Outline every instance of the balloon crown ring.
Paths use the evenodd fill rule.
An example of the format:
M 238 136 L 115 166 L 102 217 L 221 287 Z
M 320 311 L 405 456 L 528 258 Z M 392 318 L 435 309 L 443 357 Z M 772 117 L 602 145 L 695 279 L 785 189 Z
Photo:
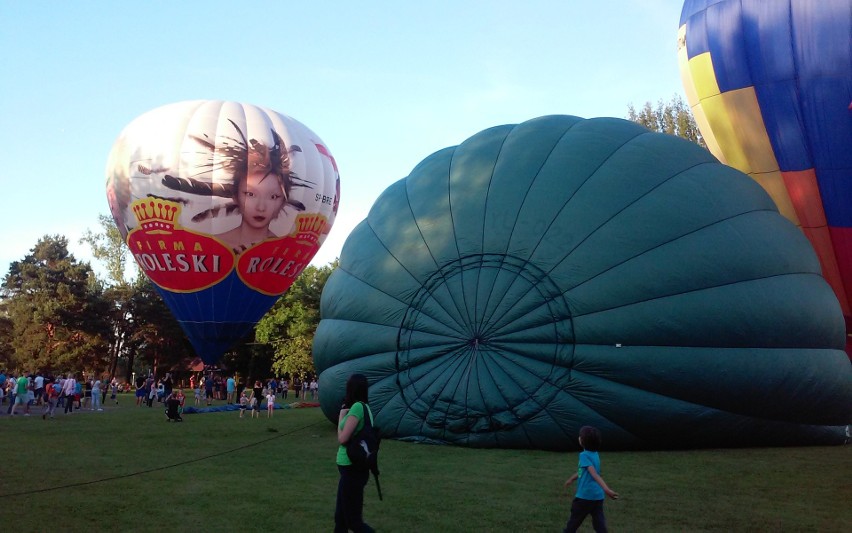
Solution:
M 173 228 L 180 213 L 181 207 L 178 203 L 169 200 L 153 199 L 145 199 L 133 203 L 132 208 L 137 220 L 143 229 L 159 229 Z

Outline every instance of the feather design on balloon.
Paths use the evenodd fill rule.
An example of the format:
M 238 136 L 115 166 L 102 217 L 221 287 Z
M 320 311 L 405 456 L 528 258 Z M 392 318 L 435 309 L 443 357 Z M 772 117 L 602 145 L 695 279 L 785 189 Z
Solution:
M 246 179 L 250 172 L 265 171 L 266 175 L 273 175 L 278 178 L 285 198 L 282 210 L 289 206 L 299 211 L 305 211 L 305 205 L 289 196 L 294 187 L 313 188 L 314 183 L 303 179 L 290 170 L 291 163 L 290 154 L 303 151 L 299 145 L 293 145 L 288 149 L 280 135 L 274 130 L 270 129 L 273 140 L 273 146 L 267 146 L 256 139 L 247 139 L 240 127 L 233 120 L 227 119 L 236 131 L 236 136 L 220 136 L 218 144 L 206 134 L 189 136 L 210 154 L 207 162 L 198 167 L 199 172 L 191 177 L 178 177 L 167 174 L 162 180 L 162 184 L 169 189 L 200 196 L 212 196 L 235 199 L 241 181 Z M 227 216 L 240 208 L 235 201 L 223 206 L 212 207 L 193 216 L 193 222 L 216 217 L 223 213 Z M 196 176 L 211 173 L 215 171 L 222 171 L 232 176 L 231 182 L 223 183 L 197 179 Z
M 163 185 L 171 189 L 191 194 L 205 196 L 216 196 L 230 198 L 234 196 L 234 189 L 233 184 L 229 183 L 224 184 L 199 180 L 192 178 L 181 178 L 169 175 L 166 175 L 162 180 Z
M 192 222 L 201 222 L 209 218 L 214 218 L 218 216 L 223 209 L 226 216 L 231 214 L 239 210 L 239 206 L 235 202 L 230 202 L 222 206 L 218 206 L 202 211 L 191 218 Z

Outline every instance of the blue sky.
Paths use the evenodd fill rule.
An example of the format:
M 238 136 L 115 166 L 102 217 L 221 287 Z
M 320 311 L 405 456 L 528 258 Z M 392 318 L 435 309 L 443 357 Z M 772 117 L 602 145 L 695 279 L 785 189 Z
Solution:
M 0 180 L 6 196 L 1 215 L 0 275 L 6 275 L 10 261 L 21 260 L 44 234 L 65 234 L 77 259 L 91 260 L 86 246 L 77 243 L 86 228 L 97 230 L 97 215 L 109 213 L 104 189 L 106 159 L 116 137 L 129 122 L 146 111 L 172 102 L 200 99 L 233 100 L 268 107 L 301 121 L 323 139 L 338 162 L 341 176 L 341 207 L 331 235 L 312 263 L 322 266 L 337 257 L 348 234 L 365 216 L 380 193 L 434 151 L 457 144 L 483 129 L 551 114 L 625 117 L 629 103 L 636 106 L 683 94 L 676 58 L 676 33 L 683 0 L 374 1 L 360 2 L 221 1 L 71 2 L 0 0 L 0 69 L 3 73 Z

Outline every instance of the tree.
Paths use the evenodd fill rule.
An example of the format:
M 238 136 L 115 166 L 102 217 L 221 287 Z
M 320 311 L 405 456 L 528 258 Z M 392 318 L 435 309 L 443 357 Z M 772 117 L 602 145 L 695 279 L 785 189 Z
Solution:
M 40 370 L 46 372 L 83 369 L 101 371 L 105 365 L 107 324 L 105 318 L 107 306 L 88 263 L 80 263 L 68 251 L 66 237 L 56 235 L 42 237 L 23 260 L 13 262 L 3 282 L 2 293 L 6 313 L 5 318 L 11 322 L 11 364 L 22 370 Z
M 94 258 L 104 263 L 107 275 L 105 280 L 99 280 L 105 288 L 104 297 L 109 303 L 108 322 L 109 320 L 108 351 L 109 362 L 108 371 L 108 381 L 115 376 L 120 358 L 129 359 L 131 355 L 128 351 L 128 342 L 133 333 L 133 322 L 131 312 L 131 301 L 135 292 L 139 288 L 140 276 L 137 269 L 135 281 L 128 279 L 127 269 L 129 257 L 129 252 L 118 229 L 110 216 L 101 214 L 97 219 L 102 230 L 97 233 L 87 230 L 79 243 L 90 245 Z M 132 368 L 132 361 L 129 361 L 128 368 Z
M 278 376 L 287 373 L 294 374 L 314 371 L 312 348 L 313 337 L 320 320 L 320 298 L 326 281 L 337 264 L 336 260 L 332 264 L 322 267 L 308 266 L 283 296 L 258 323 L 255 330 L 257 342 L 271 345 L 274 351 L 272 369 Z
M 638 113 L 631 103 L 628 107 L 628 120 L 641 124 L 652 131 L 665 133 L 681 137 L 696 143 L 705 148 L 707 148 L 691 112 L 680 96 L 674 95 L 668 103 L 660 99 L 655 107 L 647 101 Z

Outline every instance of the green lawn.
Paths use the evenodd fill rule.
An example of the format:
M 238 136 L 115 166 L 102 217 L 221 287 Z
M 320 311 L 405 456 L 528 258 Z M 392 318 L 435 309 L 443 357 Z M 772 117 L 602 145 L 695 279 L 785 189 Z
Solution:
M 166 423 L 162 408 L 135 407 L 131 396 L 123 395 L 119 406 L 108 405 L 102 413 L 83 411 L 45 421 L 39 416 L 0 416 L 0 522 L 12 530 L 59 531 L 158 531 L 168 527 L 176 531 L 331 531 L 336 490 L 335 431 L 317 408 L 277 409 L 273 418 L 239 419 L 237 412 L 185 415 L 182 423 Z M 623 497 L 605 504 L 611 531 L 849 531 L 852 526 L 852 447 L 838 447 L 646 452 L 602 452 L 602 469 L 606 482 Z M 382 532 L 560 531 L 566 520 L 571 499 L 561 486 L 576 466 L 577 454 L 511 450 L 480 450 L 385 441 L 381 448 L 383 502 L 378 500 L 372 480 L 366 490 L 365 519 Z M 583 530 L 592 531 L 589 519 Z

